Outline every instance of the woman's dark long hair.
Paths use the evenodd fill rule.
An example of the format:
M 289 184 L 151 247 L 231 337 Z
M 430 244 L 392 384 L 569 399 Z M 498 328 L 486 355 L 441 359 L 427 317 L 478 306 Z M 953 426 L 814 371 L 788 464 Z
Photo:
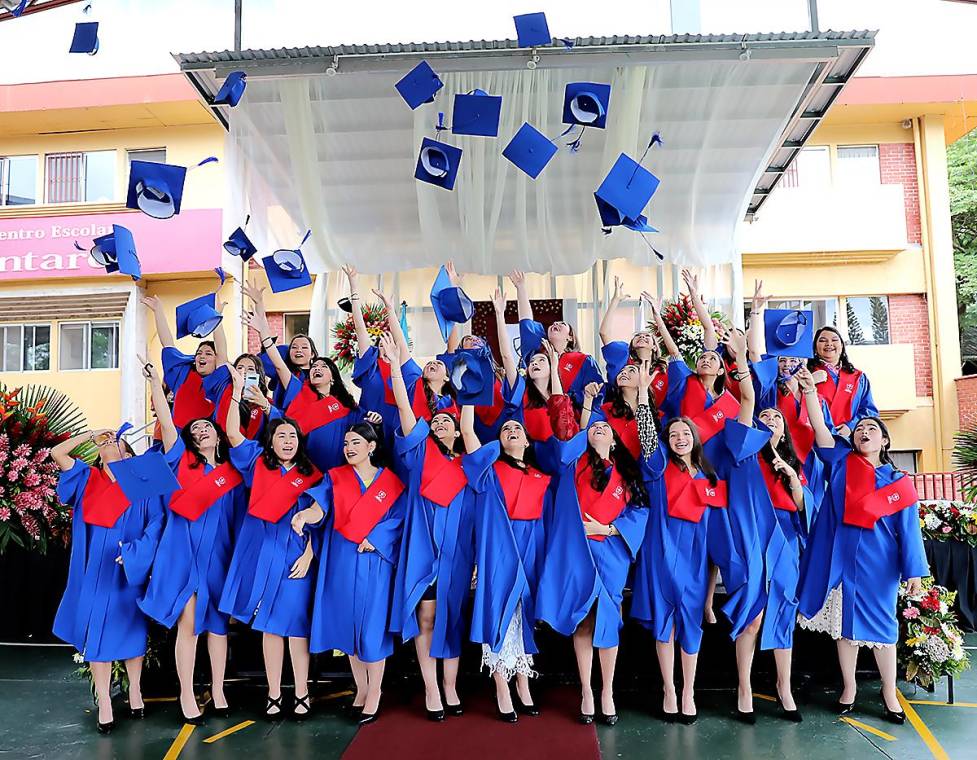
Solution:
M 541 408 L 547 406 L 547 400 L 538 388 L 533 380 L 527 376 L 526 379 L 527 408 Z M 534 357 L 541 354 L 548 357 L 547 353 L 544 349 L 540 348 L 528 357 L 526 364 L 527 367 Z M 551 391 L 552 387 L 550 377 L 547 377 L 547 389 Z
M 790 487 L 790 478 L 784 473 L 773 470 L 773 462 L 776 455 L 796 472 L 800 476 L 803 464 L 800 460 L 793 445 L 790 429 L 782 413 L 778 409 L 770 408 L 780 416 L 783 427 L 783 434 L 776 447 L 772 447 L 771 441 L 766 442 L 760 452 L 762 459 L 769 465 L 776 476 L 789 491 Z
M 613 442 L 609 455 L 611 464 L 617 469 L 628 490 L 628 503 L 633 506 L 645 507 L 649 506 L 649 497 L 637 462 L 612 428 Z M 585 455 L 590 472 L 591 487 L 598 492 L 603 492 L 609 481 L 609 475 L 606 471 L 604 461 L 593 447 L 588 443 Z
M 310 372 L 313 365 L 317 363 L 322 363 L 329 369 L 332 376 L 332 380 L 329 393 L 348 409 L 355 409 L 359 406 L 345 385 L 338 368 L 333 360 L 325 356 L 315 356 L 310 363 Z M 309 386 L 315 392 L 319 399 L 327 397 L 313 386 L 310 381 Z
M 131 457 L 135 457 L 136 455 L 135 451 L 129 443 L 123 439 L 119 441 L 119 444 L 124 447 L 126 451 Z M 104 465 L 102 461 L 100 456 L 97 456 L 93 464 L 94 468 L 104 469 Z
M 225 431 L 208 418 L 197 418 L 192 420 L 181 429 L 180 435 L 186 450 L 192 457 L 190 464 L 191 470 L 206 465 L 206 460 L 200 451 L 191 434 L 191 429 L 194 423 L 201 420 L 210 423 L 214 428 L 217 434 L 218 443 L 215 453 L 215 461 L 219 464 L 228 461 L 230 444 Z
M 354 424 L 348 429 L 347 433 L 355 433 L 364 439 L 369 443 L 374 443 L 376 447 L 369 457 L 370 463 L 374 466 L 378 468 L 387 466 L 387 458 L 382 431 L 379 427 L 367 421 L 363 421 Z
M 668 444 L 668 438 L 670 430 L 676 423 L 684 423 L 689 427 L 693 438 L 693 445 L 690 455 L 692 465 L 707 478 L 713 487 L 718 483 L 718 477 L 714 468 L 705 456 L 698 430 L 693 420 L 687 417 L 682 416 L 672 418 L 665 426 L 662 432 L 662 439 L 666 445 L 669 460 L 682 470 L 687 471 L 685 464 L 680 457 L 673 452 Z
M 304 475 L 312 474 L 314 467 L 307 453 L 306 437 L 302 432 L 298 424 L 287 416 L 269 420 L 262 437 L 262 452 L 261 457 L 264 464 L 267 468 L 272 469 L 282 466 L 282 462 L 274 452 L 272 443 L 276 430 L 283 425 L 289 425 L 297 432 L 298 444 L 293 461 L 297 470 Z
M 429 381 L 425 378 L 421 379 L 426 404 L 433 418 L 435 414 L 439 413 L 438 404 L 438 400 L 431 388 Z M 453 400 L 457 398 L 455 389 L 449 378 L 446 378 L 442 387 L 442 396 L 447 395 Z
M 660 345 L 654 335 L 649 332 L 652 337 L 652 347 L 651 370 L 653 372 L 657 369 L 663 371 L 667 371 L 667 361 L 661 352 Z M 639 366 L 643 360 L 638 354 L 634 346 L 634 337 L 633 335 L 628 345 L 628 354 L 630 362 Z
M 866 421 L 873 421 L 878 425 L 883 435 L 889 442 L 883 445 L 879 453 L 879 459 L 881 464 L 887 464 L 895 466 L 890 454 L 892 440 L 888 429 L 884 422 L 878 416 L 868 416 L 860 419 L 859 423 Z M 853 451 L 857 452 L 854 441 L 856 424 L 852 429 L 849 439 L 849 443 Z
M 212 340 L 204 340 L 199 342 L 194 355 L 202 347 L 207 347 L 211 348 L 216 355 L 216 343 Z M 192 362 L 190 366 L 192 371 L 196 372 L 198 371 L 195 362 Z
M 524 425 L 516 420 L 512 420 L 521 426 L 529 444 L 524 453 L 522 461 L 518 460 L 505 452 L 501 445 L 501 428 L 499 434 L 500 452 L 498 457 L 498 461 L 521 471 L 525 471 L 528 466 L 538 470 L 539 466 L 534 443 L 529 437 L 525 429 Z
M 237 364 L 243 359 L 247 359 L 252 362 L 259 379 L 258 389 L 264 397 L 268 395 L 268 390 L 267 379 L 265 375 L 263 365 L 259 357 L 250 353 L 243 353 L 234 360 L 233 366 L 237 367 Z M 246 425 L 246 421 L 250 419 L 251 411 L 251 403 L 244 399 L 242 393 L 242 399 L 239 403 L 239 412 L 242 425 Z
M 807 361 L 808 369 L 813 372 L 822 367 L 822 361 L 817 354 L 817 342 L 821 334 L 827 331 L 835 334 L 841 342 L 842 348 L 839 361 L 839 365 L 843 371 L 851 373 L 855 371 L 855 367 L 851 362 L 847 354 L 847 344 L 843 337 L 838 329 L 832 326 L 824 326 L 816 330 L 813 341 L 812 358 Z
M 718 350 L 706 349 L 699 354 L 701 355 L 708 352 L 714 353 L 719 357 L 721 372 L 716 377 L 714 387 L 714 391 L 717 396 L 721 395 L 726 390 L 726 381 L 728 374 L 725 359 L 722 352 Z
M 290 355 L 292 344 L 298 339 L 302 338 L 308 341 L 311 349 L 310 366 L 313 360 L 319 356 L 318 351 L 316 346 L 311 337 L 305 334 L 300 333 L 293 336 L 289 342 L 288 348 L 283 357 L 288 368 L 292 374 L 296 374 L 303 369 L 295 364 L 292 360 Z
M 429 435 L 444 456 L 457 456 L 463 454 L 463 443 L 461 435 L 456 436 L 453 440 L 450 450 L 434 433 L 431 429 Z M 451 414 L 442 410 L 437 412 L 435 416 L 439 416 L 443 415 L 449 417 L 453 422 L 456 431 L 460 432 L 460 424 L 458 418 Z

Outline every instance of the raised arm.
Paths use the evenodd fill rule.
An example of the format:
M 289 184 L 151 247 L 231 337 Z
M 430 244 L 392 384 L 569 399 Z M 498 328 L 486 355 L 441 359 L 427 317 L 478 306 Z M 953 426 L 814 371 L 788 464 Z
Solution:
M 363 356 L 372 344 L 362 311 L 357 269 L 349 265 L 343 265 L 342 270 L 346 276 L 349 287 L 349 299 L 352 309 L 352 316 L 357 339 L 358 356 Z
M 719 337 L 735 357 L 737 369 L 735 375 L 731 379 L 739 384 L 740 396 L 740 408 L 736 419 L 743 425 L 752 426 L 755 407 L 755 392 L 747 360 L 746 337 L 735 330 L 723 331 Z
M 215 346 L 216 360 L 217 366 L 227 363 L 229 360 L 227 352 L 227 345 L 226 334 L 223 328 L 223 321 L 222 321 L 215 330 L 213 336 Z M 228 303 L 221 300 L 215 300 L 215 307 L 217 312 L 222 313 Z
M 518 377 L 518 369 L 513 350 L 512 344 L 507 331 L 505 320 L 506 298 L 504 292 L 498 288 L 494 292 L 492 300 L 495 316 L 499 349 L 505 374 L 510 387 L 514 386 Z
M 602 318 L 599 328 L 599 337 L 602 345 L 605 345 L 613 340 L 610 334 L 610 329 L 611 315 L 619 306 L 622 300 L 631 297 L 624 293 L 623 283 L 618 276 L 614 276 L 614 288 L 607 309 Z
M 481 447 L 481 443 L 474 430 L 474 407 L 470 405 L 465 405 L 461 407 L 460 422 L 460 428 L 467 453 L 471 454 L 475 452 Z
M 815 431 L 815 441 L 818 446 L 824 448 L 833 448 L 835 444 L 835 439 L 827 425 L 825 420 L 821 403 L 812 374 L 808 368 L 802 367 L 794 375 L 801 389 L 803 401 L 808 412 L 809 421 Z
M 232 381 L 231 403 L 229 404 L 226 422 L 226 433 L 231 446 L 236 447 L 245 441 L 245 436 L 241 433 L 240 404 L 242 396 L 244 381 L 243 375 L 231 364 L 227 362 Z
M 79 446 L 87 442 L 94 442 L 95 436 L 106 433 L 114 435 L 114 431 L 108 430 L 99 430 L 95 431 L 87 431 L 79 433 L 51 448 L 50 453 L 52 458 L 62 471 L 68 471 L 74 466 L 75 458 L 71 457 L 70 453 Z
M 461 325 L 455 324 L 449 333 L 446 345 L 447 345 L 447 353 L 452 354 L 456 352 L 460 347 L 462 342 Z
M 243 286 L 244 293 L 253 301 L 254 311 L 242 313 L 242 322 L 257 331 L 261 339 L 261 346 L 275 368 L 277 376 L 282 388 L 286 388 L 291 380 L 292 375 L 283 357 L 272 340 L 268 340 L 272 335 L 263 303 L 263 288 L 259 289 L 249 286 Z M 240 400 L 240 393 L 236 394 Z
M 164 451 L 169 452 L 175 444 L 178 436 L 170 408 L 167 402 L 166 395 L 161 379 L 152 364 L 148 362 L 141 356 L 136 356 L 142 365 L 142 375 L 149 382 L 153 409 L 160 426 Z
M 698 276 L 692 274 L 690 270 L 684 269 L 682 273 L 682 277 L 688 288 L 691 302 L 703 328 L 703 345 L 706 350 L 717 350 L 719 343 L 717 334 L 708 310 L 700 294 L 698 286 Z
M 392 365 L 396 363 L 398 369 L 411 356 L 411 352 L 396 312 L 396 307 L 388 296 L 377 288 L 371 291 L 380 300 L 386 310 L 387 318 L 387 330 L 394 342 L 396 350 L 393 355 L 388 353 L 388 359 Z M 395 363 L 394 357 L 399 357 Z
M 649 303 L 654 323 L 669 356 L 675 359 L 683 359 L 682 355 L 667 328 L 661 315 L 660 307 L 660 303 L 647 292 L 642 292 L 641 297 Z
M 586 429 L 589 423 L 593 413 L 593 404 L 602 387 L 602 383 L 592 382 L 585 386 L 584 391 L 583 404 L 580 417 L 580 429 Z
M 764 352 L 764 342 L 763 311 L 769 296 L 762 295 L 763 280 L 755 280 L 755 288 L 751 307 L 750 322 L 747 333 L 748 354 L 750 361 L 757 362 L 762 359 Z
M 554 347 L 548 340 L 543 340 L 542 346 L 546 353 L 549 361 L 550 369 L 550 390 L 552 396 L 565 395 L 559 371 L 559 358 Z
M 391 360 L 391 386 L 398 410 L 403 435 L 409 435 L 413 430 L 417 420 L 412 408 L 407 389 L 403 379 L 401 366 Z M 399 353 L 399 349 L 393 337 L 387 332 L 380 336 L 380 348 L 384 355 L 389 358 Z
M 636 418 L 642 455 L 646 459 L 657 449 L 658 445 L 657 429 L 655 425 L 655 413 L 652 408 L 650 388 L 653 380 L 651 362 L 646 360 L 642 362 L 639 368 L 638 405 L 636 412 Z
M 519 270 L 514 270 L 508 276 L 516 290 L 517 297 L 518 315 L 518 320 L 531 320 L 534 318 L 531 305 L 525 285 L 525 273 Z
M 150 296 L 146 295 L 141 300 L 142 304 L 148 308 L 152 313 L 154 317 L 158 338 L 163 347 L 175 347 L 175 340 L 172 332 L 167 322 L 160 299 L 156 296 Z

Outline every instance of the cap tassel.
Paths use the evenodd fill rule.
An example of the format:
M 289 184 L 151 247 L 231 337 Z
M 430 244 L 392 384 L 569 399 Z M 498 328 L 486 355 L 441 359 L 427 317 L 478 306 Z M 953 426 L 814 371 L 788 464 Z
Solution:
M 575 41 L 568 38 L 556 38 L 564 45 L 565 49 L 569 50 L 573 48 L 575 44 Z
M 226 274 L 222 267 L 216 267 L 214 271 L 220 279 L 220 286 L 218 287 L 222 287 L 225 283 L 226 279 Z
M 130 422 L 124 422 L 121 426 L 117 431 L 115 437 L 117 442 L 121 440 L 125 433 L 134 427 Z
M 634 170 L 626 186 L 630 187 L 631 182 L 636 174 L 638 168 L 643 162 L 648 153 L 654 145 L 663 145 L 663 141 L 660 132 L 656 131 L 653 134 L 649 142 L 640 159 L 638 160 Z
M 189 168 L 188 172 L 196 169 L 210 163 L 215 163 L 220 162 L 216 156 L 209 156 L 198 163 L 194 166 Z
M 311 229 L 308 229 L 298 247 L 299 248 L 301 248 L 311 235 Z

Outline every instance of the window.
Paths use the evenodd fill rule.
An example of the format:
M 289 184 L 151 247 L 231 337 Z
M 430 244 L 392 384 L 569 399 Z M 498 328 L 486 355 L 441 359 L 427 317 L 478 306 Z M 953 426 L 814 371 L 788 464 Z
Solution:
M 890 343 L 888 296 L 869 296 L 867 297 L 850 297 L 846 299 L 846 313 L 849 342 L 853 345 L 875 345 L 886 344 Z
M 917 471 L 917 451 L 908 450 L 906 451 L 890 451 L 890 455 L 895 468 L 914 475 Z
M 297 313 L 293 314 L 284 314 L 284 339 L 287 344 L 296 334 L 303 334 L 307 335 L 309 330 L 309 313 Z
M 62 323 L 60 327 L 60 370 L 116 369 L 119 365 L 118 354 L 119 322 L 85 322 L 83 323 Z
M 80 153 L 70 153 L 50 154 L 46 156 L 46 199 L 48 203 L 94 202 L 105 202 L 115 200 L 116 150 Z
M 8 206 L 33 204 L 37 203 L 36 192 L 37 156 L 14 156 L 12 157 L 0 157 L 0 206 Z
M 0 327 L 0 339 L 2 339 L 2 356 L 0 356 L 0 371 L 10 372 L 15 371 L 45 371 L 50 369 L 50 325 L 6 325 Z
M 776 309 L 795 309 L 812 311 L 815 331 L 825 325 L 837 326 L 838 299 L 831 298 L 829 299 L 776 299 L 768 301 L 767 308 Z M 747 300 L 744 311 L 747 324 L 750 317 L 750 302 Z
M 869 146 L 838 146 L 837 151 L 837 167 L 836 176 L 837 182 L 841 185 L 853 186 L 876 185 L 880 184 L 879 146 L 871 145 Z
M 826 187 L 830 182 L 830 161 L 828 146 L 806 147 L 800 150 L 783 176 L 780 186 L 787 188 L 799 187 L 808 188 Z
M 139 149 L 127 151 L 127 161 L 129 165 L 134 160 L 158 163 L 166 163 L 166 151 L 164 147 L 157 149 Z

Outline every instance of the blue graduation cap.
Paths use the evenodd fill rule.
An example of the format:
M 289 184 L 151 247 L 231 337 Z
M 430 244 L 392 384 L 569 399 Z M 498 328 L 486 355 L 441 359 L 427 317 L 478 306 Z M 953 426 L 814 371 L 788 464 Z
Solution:
M 445 341 L 455 325 L 468 322 L 474 314 L 474 304 L 464 291 L 460 288 L 452 285 L 446 268 L 442 265 L 432 287 L 430 295 L 432 306 L 442 334 Z
M 562 120 L 564 124 L 581 125 L 585 127 L 604 128 L 606 124 L 606 118 L 609 105 L 611 86 L 607 84 L 585 82 L 567 83 L 565 95 Z
M 527 122 L 516 133 L 503 151 L 502 155 L 525 173 L 535 180 L 558 150 L 557 146 L 543 134 Z
M 453 366 L 451 372 L 451 382 L 456 391 L 456 400 L 459 405 L 486 406 L 491 405 L 493 400 L 495 377 L 488 349 L 484 347 L 471 349 L 461 349 L 455 352 Z
M 130 230 L 119 225 L 113 225 L 113 232 L 94 239 L 90 254 L 99 265 L 104 267 L 107 273 L 119 272 L 129 275 L 135 280 L 139 280 L 141 276 L 141 271 L 133 236 Z M 75 247 L 79 250 L 85 250 L 76 242 Z
M 435 95 L 444 85 L 438 76 L 426 61 L 421 61 L 394 86 L 412 110 L 425 103 L 433 102 Z
M 95 55 L 98 51 L 99 46 L 98 33 L 98 22 L 81 22 L 76 23 L 74 33 L 70 47 L 69 53 L 81 53 L 91 55 Z
M 21 0 L 17 3 L 16 0 L 0 0 L 0 7 L 5 8 L 10 12 L 13 17 L 18 17 L 23 13 L 30 1 L 31 0 Z
M 809 310 L 783 309 L 766 309 L 764 313 L 764 327 L 767 353 L 773 356 L 808 358 L 813 357 L 813 335 L 814 331 L 813 312 Z
M 214 105 L 226 105 L 233 108 L 238 104 L 245 90 L 247 74 L 242 71 L 236 71 L 229 74 L 215 96 L 213 102 Z
M 659 179 L 633 159 L 622 153 L 617 160 L 595 193 L 595 197 L 601 220 L 605 227 L 625 226 L 631 229 L 647 225 L 647 219 L 643 219 L 642 212 L 659 186 Z
M 518 47 L 529 47 L 548 46 L 552 44 L 552 40 L 544 12 L 532 13 L 513 16 L 516 28 Z
M 224 243 L 223 247 L 229 254 L 240 257 L 245 262 L 250 260 L 255 254 L 257 250 L 246 234 L 244 229 L 250 219 L 250 215 L 246 220 L 244 225 L 235 229 Z
M 151 451 L 141 455 L 108 463 L 108 466 L 126 497 L 133 504 L 156 497 L 168 495 L 180 489 L 180 485 L 162 453 L 158 451 Z
M 186 167 L 161 163 L 132 160 L 130 168 L 126 207 L 141 210 L 149 216 L 158 219 L 167 219 L 180 213 L 186 175 L 188 171 Z M 216 157 L 209 157 L 198 163 L 194 168 L 217 161 Z
M 190 335 L 197 338 L 204 338 L 215 330 L 222 321 L 222 316 L 216 309 L 216 293 L 209 293 L 179 305 L 176 310 L 176 317 L 177 339 Z
M 502 96 L 493 96 L 480 89 L 475 89 L 469 94 L 455 94 L 451 131 L 455 134 L 498 137 L 499 124 Z
M 415 178 L 424 182 L 442 187 L 448 190 L 453 189 L 463 150 L 459 148 L 425 137 L 422 142 L 415 171 Z
M 300 288 L 311 284 L 312 279 L 300 248 L 312 234 L 309 229 L 296 249 L 279 249 L 262 260 L 272 291 L 276 293 Z

